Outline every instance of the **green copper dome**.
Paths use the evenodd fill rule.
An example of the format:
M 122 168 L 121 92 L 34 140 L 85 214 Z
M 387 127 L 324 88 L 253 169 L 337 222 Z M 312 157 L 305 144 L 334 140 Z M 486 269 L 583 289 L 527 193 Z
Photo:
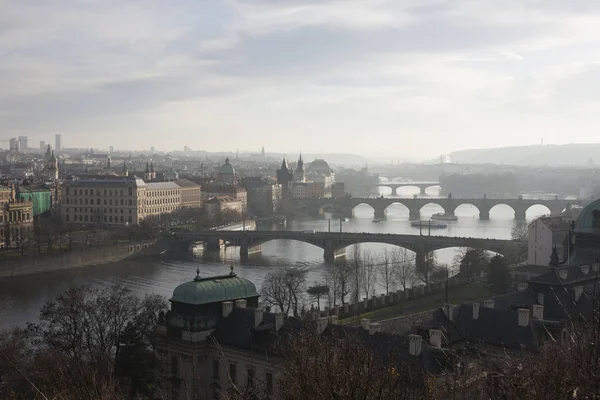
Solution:
M 173 296 L 169 301 L 195 305 L 199 305 L 250 298 L 259 296 L 255 286 L 252 282 L 246 279 L 238 277 L 233 272 L 228 275 L 205 278 L 201 278 L 198 276 L 192 281 L 184 283 L 174 289 Z
M 578 233 L 587 233 L 600 234 L 600 199 L 599 199 L 592 202 L 585 207 L 582 211 L 576 223 L 575 231 Z
M 218 173 L 218 174 L 227 175 L 235 175 L 235 170 L 231 164 L 229 162 L 229 158 L 226 158 L 225 163 L 219 168 Z

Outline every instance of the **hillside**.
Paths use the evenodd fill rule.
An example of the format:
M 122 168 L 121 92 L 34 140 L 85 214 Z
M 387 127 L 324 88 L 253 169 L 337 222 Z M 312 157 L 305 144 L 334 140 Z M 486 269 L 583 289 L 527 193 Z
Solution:
M 517 165 L 582 166 L 586 166 L 592 163 L 600 165 L 600 144 L 566 144 L 568 145 L 520 146 L 486 149 L 472 149 L 453 152 L 448 155 L 449 162 L 456 163 L 462 163 L 481 164 L 485 163 Z

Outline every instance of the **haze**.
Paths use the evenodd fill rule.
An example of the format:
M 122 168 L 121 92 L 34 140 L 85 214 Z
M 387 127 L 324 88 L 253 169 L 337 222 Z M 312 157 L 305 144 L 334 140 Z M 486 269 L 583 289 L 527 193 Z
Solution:
M 20 1 L 0 0 L 0 119 L 5 138 L 27 134 L 31 140 L 49 138 L 52 133 L 62 133 L 65 146 L 73 147 L 181 149 L 184 145 L 209 151 L 260 150 L 287 152 L 336 152 L 425 158 L 460 149 L 544 143 L 596 142 L 600 119 L 598 45 L 600 34 L 600 1 L 567 2 L 562 0 L 392 1 L 200 1 L 184 0 Z

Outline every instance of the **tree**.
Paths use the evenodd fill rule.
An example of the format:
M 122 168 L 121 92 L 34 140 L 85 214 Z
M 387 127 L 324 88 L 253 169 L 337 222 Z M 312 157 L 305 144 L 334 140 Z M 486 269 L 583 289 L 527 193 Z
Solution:
M 376 274 L 375 260 L 369 251 L 367 251 L 362 253 L 362 258 L 361 279 L 363 292 L 366 297 L 373 296 L 377 277 Z
M 490 290 L 495 294 L 500 294 L 505 293 L 509 285 L 511 280 L 508 265 L 505 258 L 500 255 L 496 255 L 491 259 L 489 264 L 488 283 L 490 286 Z
M 434 252 L 428 252 L 425 256 L 424 265 L 419 268 L 415 268 L 415 273 L 418 279 L 422 281 L 427 286 L 430 282 L 432 272 L 437 268 L 437 262 L 436 257 Z
M 409 258 L 408 250 L 403 248 L 395 250 L 391 253 L 391 260 L 394 278 L 401 286 L 404 291 L 413 286 L 417 279 L 415 271 L 414 261 Z
M 511 230 L 511 236 L 513 240 L 523 241 L 527 241 L 528 239 L 528 225 L 526 221 L 522 220 L 516 220 Z
M 379 274 L 383 282 L 384 287 L 387 295 L 394 290 L 396 283 L 396 276 L 394 272 L 394 266 L 392 262 L 391 257 L 387 251 L 385 251 L 381 261 L 379 264 Z
M 309 296 L 310 296 L 317 301 L 317 309 L 320 310 L 320 297 L 329 294 L 330 289 L 328 285 L 324 284 L 317 284 L 319 285 L 312 286 L 307 289 L 307 292 Z
M 427 399 L 427 392 L 425 382 L 426 376 L 418 368 L 400 362 L 393 357 L 400 352 L 391 349 L 382 356 L 376 353 L 364 340 L 355 335 L 323 337 L 312 330 L 306 330 L 281 345 L 279 351 L 285 355 L 279 378 L 279 388 L 283 388 L 275 397 L 287 400 L 322 399 L 354 399 L 358 400 L 383 399 Z
M 333 298 L 333 302 L 329 301 L 335 306 L 338 299 L 343 306 L 346 302 L 346 296 L 350 293 L 353 280 L 353 270 L 350 264 L 345 261 L 334 264 L 330 269 L 326 278 L 329 283 L 329 285 L 332 289 L 331 294 Z
M 28 329 L 38 345 L 51 351 L 64 355 L 72 366 L 73 374 L 72 379 L 76 379 L 79 368 L 88 368 L 117 377 L 141 389 L 149 386 L 136 381 L 137 377 L 131 374 L 135 371 L 142 375 L 147 376 L 152 363 L 151 343 L 158 314 L 167 310 L 166 302 L 161 297 L 149 296 L 142 299 L 136 296 L 128 289 L 122 286 L 114 285 L 101 290 L 86 287 L 74 288 L 58 295 L 52 300 L 45 303 L 40 312 L 40 322 L 36 324 L 29 324 Z M 145 364 L 137 363 L 138 371 L 126 362 L 133 356 L 147 360 Z M 139 366 L 147 369 L 139 373 Z M 130 366 L 124 368 L 123 363 Z
M 305 276 L 303 272 L 281 270 L 269 273 L 265 278 L 261 291 L 263 301 L 269 306 L 276 307 L 282 312 L 288 314 L 292 311 L 293 315 L 297 316 L 303 299 L 303 295 L 306 291 L 305 284 Z
M 456 266 L 458 266 L 460 274 L 466 277 L 470 281 L 472 277 L 473 277 L 485 270 L 488 266 L 489 260 L 487 253 L 485 250 L 469 248 L 463 248 L 455 257 L 454 262 Z

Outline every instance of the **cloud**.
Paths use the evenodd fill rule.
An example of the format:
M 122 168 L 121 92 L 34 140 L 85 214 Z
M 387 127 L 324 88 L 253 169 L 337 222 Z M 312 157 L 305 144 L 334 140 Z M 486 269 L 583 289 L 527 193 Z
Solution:
M 46 129 L 61 130 L 73 146 L 104 146 L 107 141 L 133 147 L 149 142 L 160 148 L 189 146 L 225 150 L 233 141 L 240 148 L 266 142 L 290 152 L 290 142 L 301 142 L 305 151 L 317 151 L 322 147 L 349 152 L 376 152 L 382 141 L 406 154 L 443 153 L 463 146 L 517 144 L 529 135 L 537 138 L 542 129 L 548 142 L 564 140 L 560 129 L 576 116 L 581 122 L 569 140 L 590 141 L 598 127 L 596 119 L 580 111 L 597 109 L 593 84 L 598 73 L 595 56 L 600 34 L 600 3 L 596 1 L 480 0 L 287 0 L 228 0 L 224 2 L 104 0 L 0 1 L 0 104 L 4 129 L 44 139 Z M 208 140 L 224 135 L 231 137 L 231 141 Z

